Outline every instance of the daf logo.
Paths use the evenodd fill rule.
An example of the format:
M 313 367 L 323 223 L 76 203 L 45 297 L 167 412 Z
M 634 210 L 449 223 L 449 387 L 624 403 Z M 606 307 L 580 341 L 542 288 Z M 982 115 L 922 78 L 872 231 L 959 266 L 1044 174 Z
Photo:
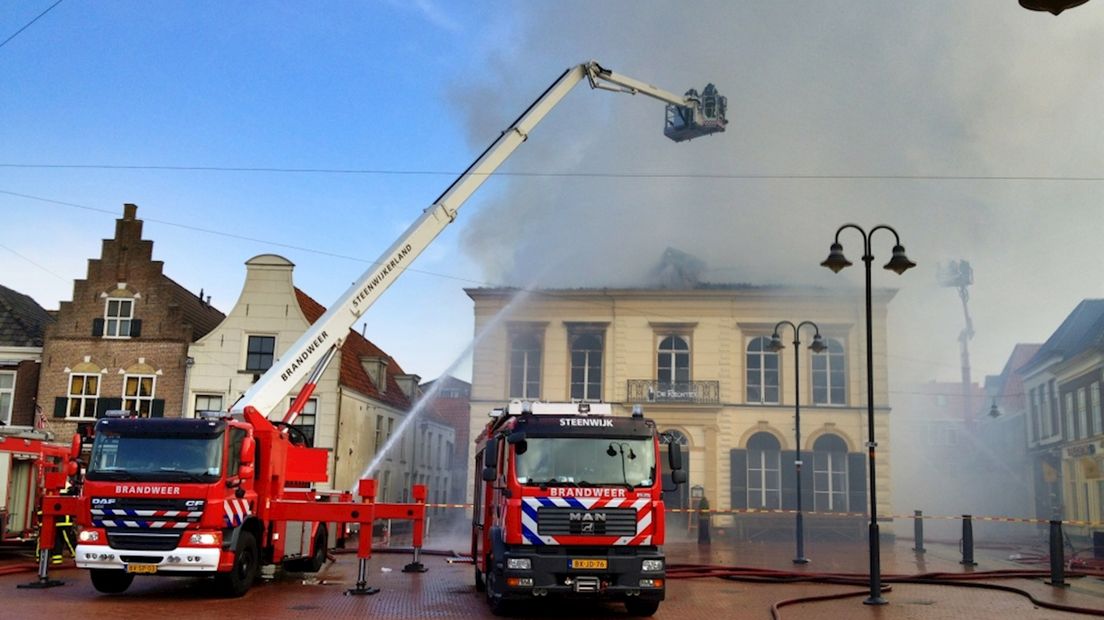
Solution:
M 111 505 L 116 502 L 116 498 L 92 498 L 92 505 Z

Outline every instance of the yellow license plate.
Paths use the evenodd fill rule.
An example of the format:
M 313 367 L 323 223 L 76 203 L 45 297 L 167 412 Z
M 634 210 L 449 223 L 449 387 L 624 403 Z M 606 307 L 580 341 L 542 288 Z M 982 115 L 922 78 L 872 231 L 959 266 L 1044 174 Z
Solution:
M 126 571 L 127 573 L 140 574 L 152 574 L 157 572 L 158 568 L 157 564 L 132 564 L 127 564 Z
M 608 564 L 606 559 L 572 559 L 570 565 L 572 569 L 607 569 Z

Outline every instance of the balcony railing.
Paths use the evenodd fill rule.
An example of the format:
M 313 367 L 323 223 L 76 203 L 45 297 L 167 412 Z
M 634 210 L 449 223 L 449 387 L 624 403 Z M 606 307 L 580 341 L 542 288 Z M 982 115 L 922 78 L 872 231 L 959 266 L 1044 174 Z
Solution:
M 712 405 L 720 404 L 719 391 L 719 381 L 662 382 L 654 380 L 638 380 L 628 380 L 628 403 L 674 403 Z

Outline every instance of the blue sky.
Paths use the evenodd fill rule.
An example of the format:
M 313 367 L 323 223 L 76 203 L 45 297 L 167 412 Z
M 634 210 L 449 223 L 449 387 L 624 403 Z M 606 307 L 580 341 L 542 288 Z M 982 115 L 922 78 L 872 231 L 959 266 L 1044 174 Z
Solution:
M 340 294 L 565 67 L 589 59 L 676 92 L 714 82 L 729 99 L 729 134 L 673 146 L 661 136 L 662 105 L 607 93 L 573 93 L 503 168 L 518 174 L 495 177 L 466 205 L 459 218 L 367 314 L 368 335 L 410 371 L 431 379 L 450 365 L 472 337 L 472 310 L 462 287 L 487 285 L 606 286 L 638 283 L 668 245 L 695 252 L 710 266 L 709 281 L 838 285 L 862 282 L 818 268 L 836 227 L 846 221 L 893 224 L 920 268 L 901 280 L 878 274 L 876 284 L 902 289 L 892 307 L 890 353 L 896 377 L 958 379 L 958 296 L 935 285 L 935 264 L 962 257 L 974 263 L 975 375 L 998 372 L 1015 343 L 1044 340 L 1081 298 L 1104 296 L 1099 255 L 1104 85 L 1099 79 L 1104 3 L 1094 1 L 1057 17 L 1022 10 L 1014 0 L 883 2 L 484 2 L 94 2 L 65 0 L 0 49 L 0 254 L 5 258 L 0 283 L 31 295 L 47 309 L 66 299 L 127 202 L 134 202 L 169 276 L 228 311 L 237 297 L 249 257 L 273 251 L 296 262 L 295 282 L 324 305 Z M 0 0 L 0 41 L 42 13 L 54 0 Z

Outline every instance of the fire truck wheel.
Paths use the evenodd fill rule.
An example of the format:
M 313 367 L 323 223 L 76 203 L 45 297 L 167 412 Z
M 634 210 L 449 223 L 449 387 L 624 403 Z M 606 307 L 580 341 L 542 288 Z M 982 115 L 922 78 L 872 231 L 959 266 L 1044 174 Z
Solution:
M 637 598 L 632 598 L 625 601 L 626 609 L 629 615 L 640 617 L 649 617 L 653 615 L 657 612 L 660 602 L 655 600 L 644 600 Z
M 108 594 L 117 594 L 125 592 L 133 581 L 135 575 L 127 573 L 122 570 L 108 569 L 91 569 L 90 575 L 93 586 L 97 591 Z
M 497 616 L 506 616 L 510 615 L 512 606 L 503 596 L 498 585 L 498 579 L 493 568 L 486 574 L 486 592 L 488 604 L 492 613 Z
M 486 584 L 482 573 L 477 566 L 474 570 L 474 579 L 475 587 L 477 592 L 486 592 Z
M 216 579 L 220 590 L 228 597 L 241 597 L 248 591 L 255 581 L 259 568 L 259 555 L 256 540 L 250 532 L 240 531 L 235 549 L 235 555 L 234 563 L 230 572 L 218 575 Z

